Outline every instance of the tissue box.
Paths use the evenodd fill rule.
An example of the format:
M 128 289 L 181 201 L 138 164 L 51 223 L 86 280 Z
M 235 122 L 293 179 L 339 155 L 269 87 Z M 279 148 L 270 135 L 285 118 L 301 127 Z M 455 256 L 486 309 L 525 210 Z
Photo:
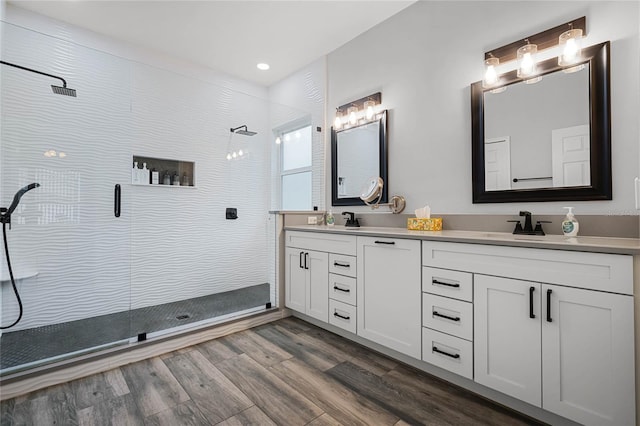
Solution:
M 433 231 L 442 231 L 442 218 L 408 218 L 407 223 L 407 230 Z

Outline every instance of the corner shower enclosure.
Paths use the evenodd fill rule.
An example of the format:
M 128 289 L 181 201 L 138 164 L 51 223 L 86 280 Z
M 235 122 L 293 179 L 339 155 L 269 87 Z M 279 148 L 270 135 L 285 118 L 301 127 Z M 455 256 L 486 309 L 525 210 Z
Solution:
M 18 189 L 34 181 L 41 185 L 24 195 L 12 218 L 12 227 L 7 233 L 11 262 L 25 312 L 20 322 L 0 335 L 0 376 L 81 354 L 150 338 L 171 331 L 208 324 L 276 305 L 275 266 L 275 220 L 269 214 L 271 151 L 267 138 L 269 104 L 262 98 L 235 90 L 233 82 L 209 83 L 2 22 L 2 60 L 64 77 L 77 94 L 75 98 L 51 93 L 49 77 L 5 67 L 1 68 L 0 206 L 7 206 Z M 132 185 L 132 159 L 136 157 L 170 160 L 162 164 L 191 163 L 188 185 Z M 20 312 L 12 289 L 3 253 L 0 288 L 0 325 L 12 324 Z M 246 123 L 259 134 L 252 137 L 228 132 L 231 127 Z M 226 158 L 229 148 L 244 149 L 242 158 L 231 161 Z M 238 220 L 226 220 L 225 208 L 237 208 Z

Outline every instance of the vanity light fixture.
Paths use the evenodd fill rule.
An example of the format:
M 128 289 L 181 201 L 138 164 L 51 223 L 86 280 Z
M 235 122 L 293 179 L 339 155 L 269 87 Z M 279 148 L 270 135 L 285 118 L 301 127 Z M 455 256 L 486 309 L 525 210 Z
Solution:
M 486 52 L 484 58 L 484 72 L 482 87 L 494 94 L 506 84 L 504 79 L 497 73 L 496 68 L 517 59 L 517 68 L 515 72 L 517 78 L 528 84 L 536 83 L 542 79 L 537 64 L 537 52 L 548 51 L 544 57 L 558 56 L 558 66 L 565 67 L 562 71 L 566 73 L 578 71 L 584 68 L 583 59 L 581 53 L 581 42 L 586 32 L 586 18 L 584 16 L 563 24 Z M 513 81 L 510 76 L 508 80 Z
M 359 124 L 363 124 L 378 119 L 380 115 L 381 97 L 381 93 L 378 92 L 373 94 L 337 107 L 333 126 L 334 130 L 339 130 L 344 127 L 348 128 Z

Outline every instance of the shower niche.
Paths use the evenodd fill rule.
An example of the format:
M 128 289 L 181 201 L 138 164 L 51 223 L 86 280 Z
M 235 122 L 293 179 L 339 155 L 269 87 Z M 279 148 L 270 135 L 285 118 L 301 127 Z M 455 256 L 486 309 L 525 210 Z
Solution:
M 176 187 L 188 187 L 195 188 L 195 162 L 170 159 L 165 159 L 134 155 L 132 160 L 131 181 L 131 185 L 148 186 L 156 186 L 165 187 L 169 186 Z M 146 163 L 146 169 L 143 167 Z M 157 176 L 153 175 L 157 172 Z

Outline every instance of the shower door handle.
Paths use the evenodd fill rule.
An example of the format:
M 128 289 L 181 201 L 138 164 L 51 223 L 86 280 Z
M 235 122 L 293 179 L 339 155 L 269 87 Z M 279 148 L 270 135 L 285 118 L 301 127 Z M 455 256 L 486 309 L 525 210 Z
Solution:
M 120 184 L 116 184 L 115 186 L 114 195 L 114 213 L 115 217 L 120 217 L 121 213 L 121 188 Z

